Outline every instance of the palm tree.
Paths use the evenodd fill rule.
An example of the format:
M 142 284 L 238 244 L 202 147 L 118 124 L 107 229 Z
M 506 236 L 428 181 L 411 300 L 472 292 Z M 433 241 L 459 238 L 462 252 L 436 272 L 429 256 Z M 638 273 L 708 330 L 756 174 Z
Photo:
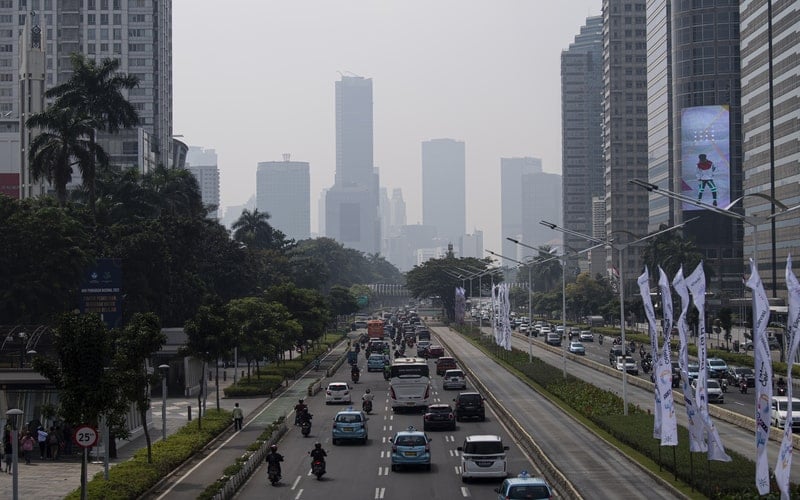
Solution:
M 240 217 L 232 226 L 234 239 L 249 247 L 278 250 L 287 244 L 284 234 L 280 231 L 275 229 L 269 224 L 270 214 L 266 212 L 260 212 L 257 208 L 252 211 L 244 209 Z
M 56 98 L 53 107 L 68 110 L 91 118 L 94 122 L 94 127 L 88 133 L 89 142 L 94 145 L 96 141 L 95 129 L 116 133 L 122 128 L 128 128 L 136 126 L 140 120 L 137 110 L 122 94 L 122 90 L 130 90 L 138 85 L 138 77 L 119 73 L 120 59 L 105 59 L 99 64 L 79 53 L 72 53 L 71 58 L 73 73 L 69 80 L 51 88 L 46 93 L 47 98 Z M 87 187 L 91 212 L 95 214 L 95 187 L 96 167 L 94 161 L 83 165 L 83 182 Z
M 105 163 L 109 160 L 102 148 L 88 139 L 92 133 L 95 122 L 87 115 L 68 109 L 52 107 L 46 111 L 32 115 L 26 122 L 27 127 L 39 129 L 41 131 L 31 142 L 28 153 L 32 177 L 36 180 L 44 178 L 54 185 L 60 208 L 66 205 L 66 185 L 70 182 L 73 171 L 73 166 L 77 165 L 84 177 L 88 170 L 93 168 L 96 162 Z
M 702 254 L 692 241 L 686 239 L 676 232 L 670 232 L 652 238 L 643 249 L 642 258 L 644 263 L 652 273 L 656 272 L 658 266 L 662 267 L 668 276 L 673 276 L 682 264 L 689 273 L 702 259 Z

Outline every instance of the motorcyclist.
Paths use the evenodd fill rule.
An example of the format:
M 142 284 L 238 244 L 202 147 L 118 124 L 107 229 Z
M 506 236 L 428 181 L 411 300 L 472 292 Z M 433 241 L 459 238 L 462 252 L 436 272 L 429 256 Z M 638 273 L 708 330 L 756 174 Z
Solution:
M 274 444 L 270 446 L 270 453 L 266 454 L 265 460 L 268 466 L 273 466 L 277 468 L 277 472 L 280 477 L 281 474 L 281 469 L 280 462 L 282 462 L 284 457 L 281 454 L 277 453 L 277 445 Z
M 602 345 L 603 343 L 603 335 L 601 334 L 598 335 L 599 344 Z
M 391 365 L 387 360 L 386 362 L 385 360 L 383 369 L 384 377 L 387 381 L 390 378 L 391 374 Z
M 777 386 L 779 393 L 784 394 L 786 390 L 787 386 L 785 379 L 783 377 L 779 377 L 778 381 L 777 382 Z
M 299 425 L 301 416 L 309 410 L 303 399 L 299 399 L 297 403 L 294 408 L 295 412 L 295 425 Z
M 374 397 L 374 396 L 369 388 L 367 388 L 364 395 L 362 395 L 362 402 L 364 401 L 368 401 L 372 402 Z
M 323 463 L 323 468 L 325 463 L 325 458 L 327 454 L 319 442 L 316 442 L 313 449 L 308 453 L 311 457 L 313 462 L 319 461 Z

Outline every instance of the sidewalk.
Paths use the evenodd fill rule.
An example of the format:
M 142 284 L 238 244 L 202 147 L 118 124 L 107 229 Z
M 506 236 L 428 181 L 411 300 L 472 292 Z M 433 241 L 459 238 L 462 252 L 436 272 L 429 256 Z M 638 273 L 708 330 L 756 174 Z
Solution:
M 332 350 L 323 360 L 319 373 L 312 370 L 301 375 L 298 379 L 289 381 L 289 388 L 271 401 L 268 397 L 244 398 L 225 398 L 221 390 L 232 384 L 232 371 L 228 369 L 227 380 L 223 380 L 220 372 L 220 407 L 230 411 L 237 401 L 245 414 L 245 428 L 240 432 L 232 435 L 236 439 L 223 440 L 220 447 L 232 453 L 218 453 L 218 458 L 192 470 L 170 494 L 169 498 L 195 499 L 209 484 L 222 475 L 222 470 L 233 462 L 255 439 L 269 423 L 292 410 L 298 398 L 305 397 L 308 384 L 312 380 L 324 375 L 326 368 L 334 363 L 346 348 L 346 341 Z M 19 466 L 18 489 L 20 500 L 61 500 L 72 491 L 80 487 L 81 458 L 77 449 L 73 455 L 54 461 L 38 459 L 38 450 L 29 466 L 21 459 Z M 171 435 L 187 424 L 190 405 L 193 420 L 197 418 L 197 397 L 167 397 L 167 434 Z M 110 459 L 110 467 L 130 459 L 138 450 L 147 447 L 143 432 L 131 441 L 117 441 L 117 459 Z M 161 439 L 162 407 L 161 398 L 152 400 L 152 425 L 149 430 L 152 443 Z M 12 475 L 0 472 L 0 499 L 12 499 Z M 102 475 L 104 468 L 101 457 L 91 456 L 87 474 L 90 480 L 97 473 Z M 206 408 L 211 409 L 216 407 L 215 382 L 209 382 L 209 392 Z M 269 410 L 259 413 L 267 404 Z

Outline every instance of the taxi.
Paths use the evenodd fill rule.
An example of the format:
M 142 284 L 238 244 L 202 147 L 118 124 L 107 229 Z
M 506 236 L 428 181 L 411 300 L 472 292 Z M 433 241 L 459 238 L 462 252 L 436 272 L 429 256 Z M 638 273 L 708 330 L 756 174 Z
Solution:
M 498 493 L 498 500 L 528 500 L 549 499 L 553 498 L 553 491 L 544 479 L 530 476 L 526 471 L 522 471 L 517 477 L 505 479 L 500 487 L 494 490 Z
M 353 407 L 349 407 L 348 409 L 338 412 L 333 420 L 332 431 L 332 444 L 336 445 L 343 441 L 356 441 L 366 445 L 368 439 L 367 416 L 363 411 L 354 409 Z
M 401 466 L 412 465 L 420 465 L 430 472 L 431 468 L 430 439 L 424 432 L 416 430 L 413 426 L 409 426 L 407 430 L 398 432 L 391 438 L 391 468 L 393 472 L 399 470 Z

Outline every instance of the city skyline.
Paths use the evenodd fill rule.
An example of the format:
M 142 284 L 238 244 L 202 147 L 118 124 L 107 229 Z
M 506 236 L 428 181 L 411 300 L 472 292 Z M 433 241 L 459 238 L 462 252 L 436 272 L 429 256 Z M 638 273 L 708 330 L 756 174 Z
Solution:
M 560 53 L 570 45 L 588 15 L 600 14 L 601 1 L 576 1 L 571 8 L 553 12 L 546 5 L 520 1 L 503 1 L 502 6 L 471 2 L 443 1 L 432 5 L 416 1 L 387 5 L 351 0 L 332 5 L 318 0 L 299 6 L 243 2 L 234 10 L 219 9 L 216 2 L 177 0 L 173 1 L 174 133 L 182 135 L 186 143 L 215 149 L 219 156 L 221 206 L 242 205 L 252 196 L 257 163 L 279 159 L 284 152 L 311 165 L 311 200 L 333 184 L 335 167 L 334 84 L 343 75 L 357 74 L 374 80 L 375 166 L 380 173 L 381 187 L 402 189 L 409 224 L 422 223 L 420 142 L 440 137 L 456 137 L 466 143 L 467 233 L 482 229 L 487 247 L 500 247 L 500 158 L 531 156 L 542 158 L 545 172 L 560 173 Z M 312 233 L 318 230 L 317 212 L 312 206 Z M 205 27 L 213 25 L 221 36 L 209 37 Z M 219 59 L 210 72 L 209 58 Z

